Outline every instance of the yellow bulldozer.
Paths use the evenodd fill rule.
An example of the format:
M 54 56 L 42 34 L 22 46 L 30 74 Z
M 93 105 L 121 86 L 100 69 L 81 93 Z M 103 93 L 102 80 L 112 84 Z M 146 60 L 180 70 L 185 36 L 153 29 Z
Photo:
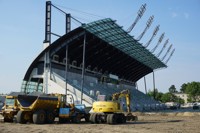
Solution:
M 114 93 L 112 96 L 112 100 L 110 101 L 98 101 L 94 102 L 92 106 L 92 110 L 90 115 L 90 119 L 91 123 L 104 123 L 113 124 L 122 123 L 126 123 L 126 121 L 132 121 L 137 120 L 137 116 L 132 115 L 130 105 L 130 91 L 128 90 L 124 90 L 118 93 Z M 123 111 L 123 107 L 126 105 L 119 101 L 123 99 L 121 98 L 125 98 L 126 102 L 127 111 L 125 112 Z

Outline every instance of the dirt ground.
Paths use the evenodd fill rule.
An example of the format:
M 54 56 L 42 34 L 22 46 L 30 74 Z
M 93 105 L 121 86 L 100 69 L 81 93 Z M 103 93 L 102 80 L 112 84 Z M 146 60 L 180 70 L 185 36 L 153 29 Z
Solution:
M 83 122 L 79 124 L 45 124 L 41 125 L 29 124 L 5 123 L 1 122 L 0 125 L 0 133 L 64 133 L 62 132 L 71 133 L 124 133 L 200 133 L 200 113 L 190 113 L 186 112 L 184 113 L 153 113 L 149 114 L 137 113 L 138 117 L 138 121 L 134 122 L 128 122 L 125 124 L 112 125 L 104 124 L 95 124 L 85 123 Z

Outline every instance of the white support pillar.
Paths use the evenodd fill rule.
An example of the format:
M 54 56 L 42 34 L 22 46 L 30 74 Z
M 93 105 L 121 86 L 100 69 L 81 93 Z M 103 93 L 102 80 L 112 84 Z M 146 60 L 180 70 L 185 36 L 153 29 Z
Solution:
M 48 83 L 50 68 L 50 62 L 49 55 L 49 51 L 47 51 L 46 53 L 45 51 L 44 58 L 44 66 L 43 81 L 43 92 L 47 94 L 48 92 Z M 44 49 L 50 45 L 50 43 L 44 43 Z

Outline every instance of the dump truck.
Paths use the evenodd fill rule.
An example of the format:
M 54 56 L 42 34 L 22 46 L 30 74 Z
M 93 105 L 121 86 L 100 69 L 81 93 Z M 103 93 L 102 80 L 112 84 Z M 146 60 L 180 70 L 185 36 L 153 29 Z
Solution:
M 92 110 L 90 116 L 90 122 L 93 123 L 104 123 L 113 124 L 122 123 L 126 123 L 126 121 L 133 121 L 137 120 L 137 116 L 132 115 L 130 105 L 130 94 L 129 90 L 124 90 L 118 93 L 114 93 L 112 96 L 112 100 L 110 101 L 98 101 L 94 102 L 92 106 Z M 122 105 L 121 101 L 120 103 L 120 99 L 124 97 L 126 101 L 127 112 L 124 112 L 123 109 L 122 109 L 124 105 Z
M 18 105 L 17 100 L 18 95 L 23 94 L 25 93 L 19 92 L 12 92 L 8 95 L 6 95 L 5 100 L 4 106 L 2 108 L 2 114 L 4 118 L 3 117 L 4 122 L 13 122 L 14 119 L 16 114 L 18 113 L 19 109 Z
M 40 94 L 38 95 L 19 95 L 18 98 L 18 102 L 20 110 L 18 111 L 17 116 L 17 122 L 23 124 L 30 122 L 36 124 L 53 123 L 55 118 L 55 117 L 59 117 L 59 122 L 63 123 L 64 122 L 80 122 L 80 119 L 85 118 L 85 119 L 89 119 L 88 113 L 84 111 L 86 110 L 82 104 L 82 108 L 78 107 L 79 105 L 76 106 L 74 103 L 74 99 L 73 102 L 70 104 L 66 102 L 66 95 L 58 94 Z M 72 100 L 73 96 L 68 94 L 68 98 L 70 96 Z

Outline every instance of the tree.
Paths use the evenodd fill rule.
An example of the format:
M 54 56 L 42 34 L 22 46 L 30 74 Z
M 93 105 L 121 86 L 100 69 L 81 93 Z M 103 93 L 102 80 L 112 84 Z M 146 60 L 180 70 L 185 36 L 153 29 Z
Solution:
M 176 96 L 172 93 L 168 92 L 168 93 L 163 94 L 161 98 L 161 100 L 163 103 L 168 102 L 174 102 L 182 104 L 184 103 L 184 100 Z
M 154 91 L 149 90 L 147 94 L 149 96 L 153 98 L 154 96 Z
M 170 102 L 171 102 L 171 93 L 167 92 L 169 93 L 162 94 L 164 95 L 162 96 L 161 100 L 163 103 Z
M 155 89 L 155 100 L 160 101 L 164 103 L 169 102 L 176 102 L 182 104 L 184 103 L 184 100 L 176 96 L 172 93 L 171 92 L 165 93 L 164 94 L 158 91 L 158 89 Z M 147 94 L 148 96 L 153 97 L 154 97 L 154 91 L 149 90 Z M 175 89 L 175 86 L 174 87 Z
M 155 100 L 160 101 L 161 101 L 161 98 L 163 94 L 164 93 L 158 92 L 158 89 L 155 89 Z M 154 98 L 154 91 L 149 90 L 147 94 L 149 96 Z
M 171 93 L 173 93 L 177 92 L 176 89 L 175 85 L 171 85 L 169 89 L 170 94 Z
M 191 102 L 196 102 L 200 100 L 200 82 L 190 82 L 192 83 L 188 83 L 185 91 L 188 95 L 189 93 L 189 97 L 188 100 Z
M 185 93 L 186 93 L 187 84 L 185 83 L 183 84 L 182 85 L 180 91 L 180 92 Z

